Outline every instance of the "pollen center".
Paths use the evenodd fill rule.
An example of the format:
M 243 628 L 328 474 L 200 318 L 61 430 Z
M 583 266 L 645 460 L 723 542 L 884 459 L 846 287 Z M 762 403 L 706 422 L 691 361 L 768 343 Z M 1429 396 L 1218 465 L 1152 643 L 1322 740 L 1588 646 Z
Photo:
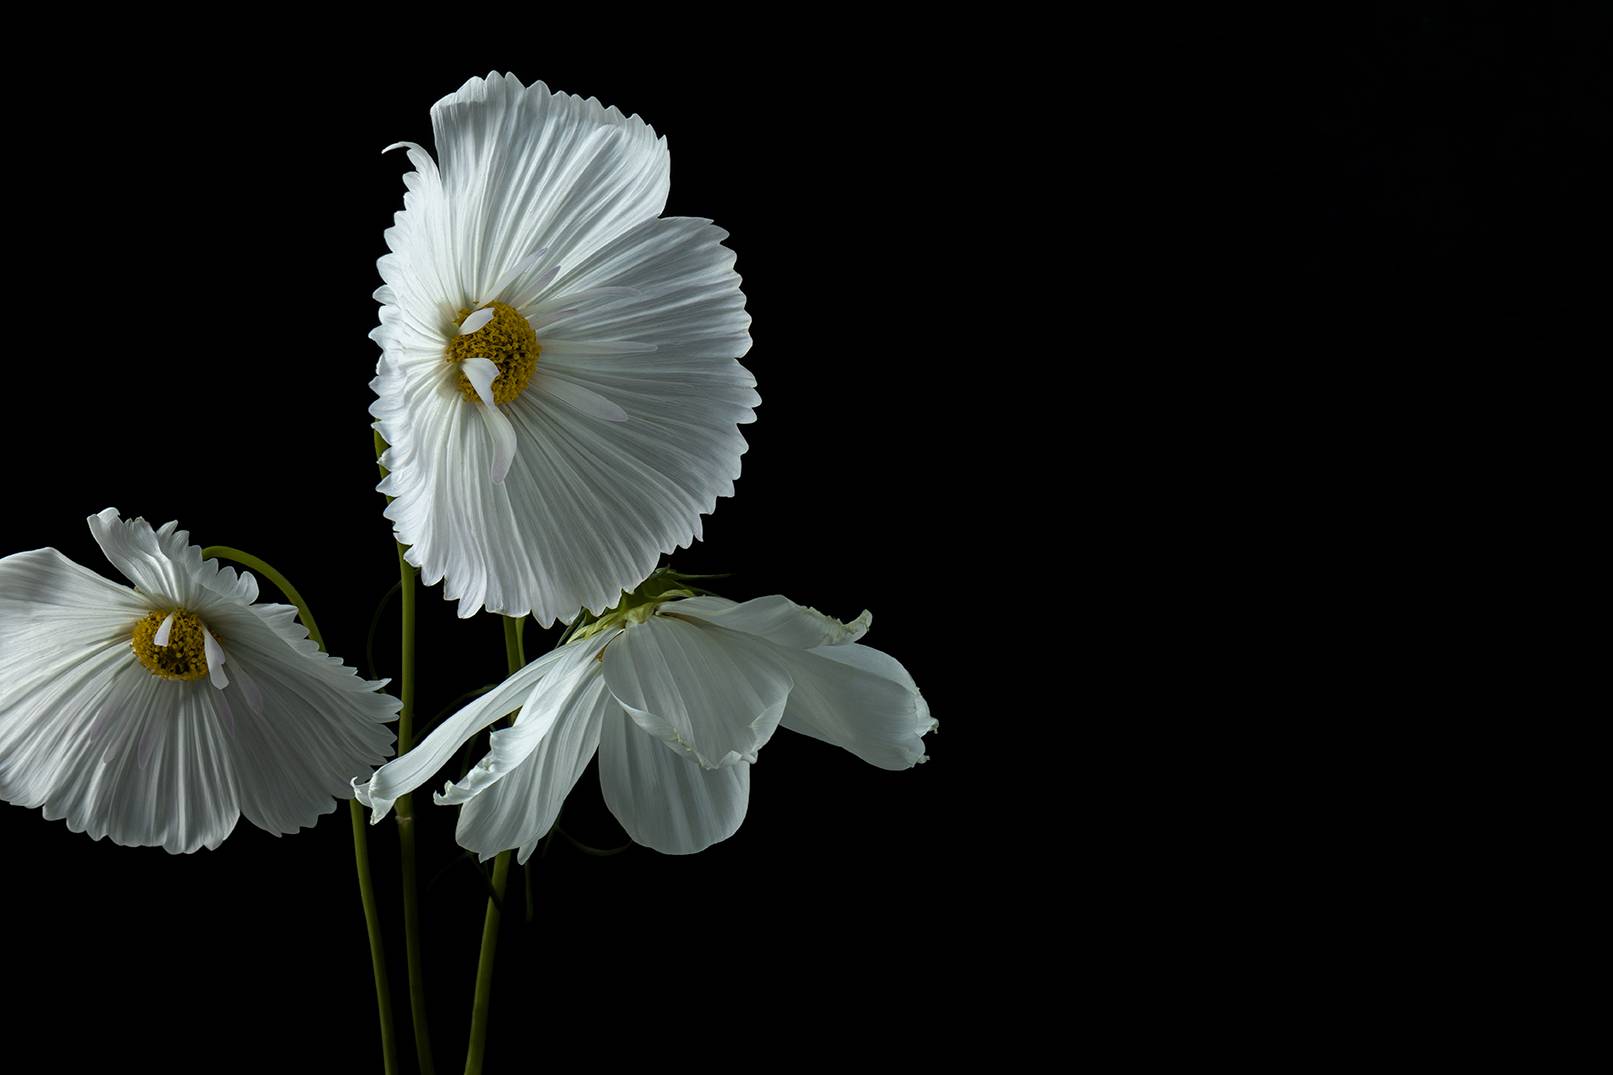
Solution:
M 446 361 L 456 366 L 471 358 L 482 357 L 492 361 L 499 373 L 492 385 L 494 400 L 499 405 L 510 403 L 527 387 L 535 370 L 540 351 L 535 331 L 528 320 L 507 304 L 495 300 L 481 309 L 492 309 L 492 318 L 476 331 L 454 336 L 445 350 Z M 462 371 L 456 374 L 458 390 L 465 399 L 474 402 L 479 400 L 476 389 Z M 460 326 L 473 311 L 469 308 L 459 310 L 454 323 Z
M 203 625 L 199 619 L 183 608 L 172 611 L 173 618 L 165 646 L 158 646 L 154 638 L 170 613 L 154 610 L 135 624 L 132 634 L 132 649 L 139 660 L 153 675 L 164 679 L 186 681 L 198 679 L 208 674 Z

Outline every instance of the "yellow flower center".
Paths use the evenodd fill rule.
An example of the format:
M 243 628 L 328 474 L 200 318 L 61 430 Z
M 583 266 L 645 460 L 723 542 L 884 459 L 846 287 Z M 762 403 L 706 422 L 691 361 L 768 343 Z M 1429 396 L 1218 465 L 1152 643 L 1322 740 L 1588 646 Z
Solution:
M 198 679 L 208 674 L 203 625 L 199 619 L 185 609 L 175 609 L 172 613 L 173 619 L 165 646 L 156 645 L 155 637 L 169 613 L 161 611 L 153 611 L 136 623 L 132 633 L 132 648 L 139 661 L 154 675 L 163 679 L 185 681 Z
M 540 351 L 535 331 L 528 320 L 506 303 L 495 301 L 482 308 L 493 310 L 492 318 L 474 332 L 454 336 L 445 350 L 446 361 L 456 366 L 471 358 L 482 357 L 494 363 L 499 373 L 492 386 L 495 404 L 509 404 L 523 392 L 533 376 Z M 466 400 L 474 402 L 480 400 L 473 385 L 461 370 L 457 375 L 457 389 Z M 460 326 L 473 311 L 467 308 L 459 310 L 454 323 Z

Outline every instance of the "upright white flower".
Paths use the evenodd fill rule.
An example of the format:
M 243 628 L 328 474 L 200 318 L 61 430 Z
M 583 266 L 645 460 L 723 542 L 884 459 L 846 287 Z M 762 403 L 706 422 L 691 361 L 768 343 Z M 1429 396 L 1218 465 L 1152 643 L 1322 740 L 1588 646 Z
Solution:
M 394 735 L 386 726 L 402 704 L 313 644 L 291 605 L 257 604 L 257 580 L 206 559 L 173 521 L 155 531 L 141 518 L 124 522 L 112 507 L 87 520 L 106 557 L 135 585 L 131 590 L 44 548 L 0 558 L 0 799 L 67 821 L 70 829 L 127 846 L 162 846 L 172 854 L 219 846 L 242 816 L 276 835 L 310 825 L 350 794 L 350 779 L 369 772 L 389 754 Z
M 516 847 L 524 863 L 552 826 L 566 797 L 597 750 L 604 801 L 634 841 L 671 855 L 697 852 L 735 833 L 747 811 L 751 763 L 779 725 L 843 747 L 881 769 L 906 769 L 926 759 L 922 737 L 937 726 L 912 678 L 896 659 L 856 642 L 868 628 L 868 613 L 848 625 L 776 595 L 740 603 L 710 596 L 644 598 L 640 590 L 577 638 L 513 674 L 504 683 L 452 716 L 409 753 L 377 770 L 356 792 L 380 820 L 398 796 L 419 787 L 480 730 L 519 705 L 515 724 L 492 733 L 490 752 L 460 781 L 434 797 L 439 804 L 464 804 L 457 828 L 458 843 L 486 857 Z
M 415 143 L 401 143 L 416 171 L 405 175 L 404 209 L 384 236 L 391 253 L 380 258 L 380 326 L 370 334 L 382 349 L 371 412 L 387 444 L 382 491 L 395 498 L 385 511 L 410 562 L 468 617 L 482 608 L 549 624 L 584 607 L 598 611 L 649 574 L 660 556 L 701 536 L 701 517 L 732 492 L 746 444 L 737 426 L 754 420 L 755 380 L 736 360 L 749 349 L 749 320 L 725 232 L 703 219 L 660 218 L 670 184 L 667 143 L 637 116 L 492 73 L 469 81 L 430 110 L 439 161 Z

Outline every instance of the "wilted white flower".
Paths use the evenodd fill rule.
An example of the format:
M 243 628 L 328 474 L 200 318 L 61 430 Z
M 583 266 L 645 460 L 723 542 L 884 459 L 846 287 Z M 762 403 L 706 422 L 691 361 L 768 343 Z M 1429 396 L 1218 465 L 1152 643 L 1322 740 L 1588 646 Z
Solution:
M 777 595 L 739 603 L 708 596 L 679 597 L 677 590 L 646 599 L 643 587 L 574 640 L 513 674 L 504 683 L 449 718 L 411 752 L 379 769 L 357 795 L 381 818 L 397 797 L 423 784 L 470 738 L 518 705 L 521 709 L 513 726 L 492 733 L 490 753 L 461 781 L 434 797 L 439 804 L 464 804 L 457 828 L 458 843 L 486 857 L 514 847 L 524 863 L 553 824 L 567 795 L 597 750 L 604 801 L 634 841 L 669 854 L 695 853 L 735 833 L 747 810 L 751 763 L 779 725 L 833 743 L 884 769 L 905 769 L 925 760 L 923 736 L 937 726 L 911 676 L 895 658 L 857 643 L 869 624 L 868 613 L 848 625 Z
M 87 520 L 105 555 L 135 586 L 121 586 L 47 548 L 0 558 L 0 799 L 29 808 L 42 806 L 47 820 L 66 819 L 71 830 L 126 845 L 163 847 L 174 854 L 219 846 L 242 816 L 276 835 L 310 825 L 350 794 L 350 779 L 370 771 L 389 754 L 394 734 L 386 727 L 401 705 L 311 642 L 291 605 L 257 604 L 257 580 L 205 559 L 173 521 L 154 531 L 144 519 L 125 521 L 110 507 Z
M 414 143 L 402 143 L 416 171 L 406 174 L 404 208 L 384 237 L 391 252 L 380 259 L 380 325 L 370 335 L 382 348 L 371 411 L 387 447 L 382 491 L 394 498 L 386 510 L 408 560 L 468 617 L 482 608 L 550 624 L 585 607 L 597 611 L 650 574 L 660 556 L 701 536 L 701 517 L 732 492 L 746 444 L 737 426 L 754 420 L 755 380 L 736 360 L 749 349 L 749 320 L 725 232 L 698 218 L 660 218 L 670 184 L 667 142 L 636 116 L 494 73 L 469 81 L 430 110 L 438 159 Z

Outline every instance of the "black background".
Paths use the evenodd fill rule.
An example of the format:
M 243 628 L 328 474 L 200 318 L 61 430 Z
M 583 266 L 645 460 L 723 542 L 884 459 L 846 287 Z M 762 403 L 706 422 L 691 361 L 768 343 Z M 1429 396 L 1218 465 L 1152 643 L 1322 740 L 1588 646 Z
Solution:
M 374 269 L 407 165 L 386 143 L 430 140 L 428 106 L 472 75 L 501 69 L 638 113 L 668 137 L 674 166 L 667 214 L 710 216 L 730 232 L 753 321 L 749 366 L 763 398 L 738 486 L 676 566 L 733 573 L 731 597 L 781 593 L 839 616 L 874 611 L 870 642 L 907 664 L 942 722 L 926 766 L 894 775 L 783 731 L 761 756 L 746 824 L 733 839 L 697 856 L 585 856 L 558 838 L 538 866 L 537 923 L 508 915 L 494 1004 L 491 1072 L 538 1068 L 579 1044 L 606 1062 L 762 1062 L 847 1054 L 894 1061 L 949 1056 L 963 1034 L 1010 1052 L 1039 1028 L 1079 1045 L 1083 1003 L 1136 1006 L 1139 1042 L 1200 1040 L 1155 1013 L 1195 951 L 1223 946 L 1183 1006 L 1214 1009 L 1270 930 L 1300 966 L 1360 909 L 1324 906 L 1349 875 L 1399 893 L 1424 849 L 1383 865 L 1404 812 L 1373 820 L 1406 724 L 1375 677 L 1418 662 L 1441 617 L 1431 586 L 1488 597 L 1451 558 L 1491 522 L 1494 481 L 1532 482 L 1530 420 L 1566 405 L 1551 371 L 1605 337 L 1606 279 L 1609 32 L 1595 7 L 1381 3 L 1201 29 L 1146 11 L 1139 29 L 1084 23 L 1066 39 L 1033 22 L 900 28 L 806 16 L 752 28 L 630 23 L 607 11 L 583 29 L 536 14 L 384 29 L 362 42 L 261 24 L 210 43 L 25 56 L 11 73 L 13 328 L 3 552 L 51 545 L 110 574 L 81 519 L 108 504 L 264 555 L 305 589 L 334 652 L 361 663 L 369 613 L 396 575 L 369 445 Z M 278 841 L 243 823 L 218 851 L 181 858 L 94 842 L 8 806 L 0 910 L 10 932 L 7 1047 L 93 1059 L 160 1059 L 176 1070 L 375 1070 L 370 982 L 345 814 Z M 422 880 L 438 1069 L 459 1069 L 484 898 L 481 879 L 451 843 L 452 812 L 422 803 Z M 421 596 L 421 716 L 503 668 L 497 621 L 457 621 L 433 589 Z M 409 1052 L 394 837 L 371 829 L 401 1039 Z M 566 828 L 599 847 L 619 842 L 590 770 L 567 805 Z
M 153 44 L 36 71 L 14 94 L 22 211 L 13 219 L 14 324 L 31 342 L 10 355 L 15 421 L 0 426 L 8 477 L 2 552 L 49 546 L 112 576 L 82 520 L 108 504 L 156 523 L 176 517 L 198 544 L 235 544 L 276 564 L 307 596 L 332 652 L 362 666 L 370 613 L 397 574 L 376 480 L 369 415 L 375 270 L 408 163 L 381 147 L 405 139 L 432 146 L 428 107 L 467 78 L 495 68 L 640 114 L 668 138 L 675 168 L 666 215 L 708 216 L 730 232 L 753 323 L 749 366 L 763 396 L 736 494 L 706 520 L 705 540 L 671 560 L 683 570 L 734 573 L 722 586 L 735 598 L 781 593 L 844 618 L 872 609 L 871 643 L 905 662 L 943 723 L 926 766 L 890 774 L 808 738 L 781 732 L 757 765 L 748 819 L 734 839 L 696 856 L 674 859 L 637 847 L 610 858 L 589 857 L 557 838 L 536 866 L 536 922 L 523 922 L 521 882 L 513 878 L 494 1001 L 489 1071 L 520 1070 L 548 1060 L 554 1041 L 595 1044 L 624 1060 L 677 1046 L 705 1056 L 747 1041 L 833 1049 L 855 1034 L 896 1051 L 930 1019 L 977 941 L 978 862 L 996 840 L 970 792 L 979 771 L 1005 762 L 990 729 L 1011 714 L 963 702 L 979 683 L 1013 674 L 980 658 L 993 618 L 968 591 L 959 543 L 1003 494 L 971 459 L 997 436 L 958 341 L 993 315 L 972 305 L 956 222 L 945 217 L 963 178 L 943 136 L 978 121 L 960 104 L 929 113 L 897 107 L 940 71 L 934 61 L 892 58 L 891 42 L 813 38 L 828 51 L 792 59 L 733 51 L 698 35 L 582 50 L 542 35 L 466 25 L 337 48 L 313 33 L 293 41 L 244 39 L 214 63 Z M 278 840 L 242 821 L 219 850 L 183 856 L 92 841 L 20 807 L 0 810 L 5 867 L 0 913 L 18 946 L 4 1018 L 9 1042 L 84 1064 L 116 1059 L 161 1061 L 166 1070 L 378 1070 L 372 988 L 345 802 L 314 829 Z M 461 1067 L 486 889 L 452 840 L 453 810 L 419 805 L 426 964 L 439 1071 Z M 504 671 L 498 618 L 458 619 L 435 587 L 420 596 L 419 719 Z M 402 1052 L 411 1055 L 394 829 L 370 829 Z M 579 840 L 609 848 L 625 840 L 600 801 L 595 766 L 574 791 L 563 823 Z M 397 673 L 395 604 L 376 648 L 378 675 Z M 530 654 L 557 636 L 528 623 Z

